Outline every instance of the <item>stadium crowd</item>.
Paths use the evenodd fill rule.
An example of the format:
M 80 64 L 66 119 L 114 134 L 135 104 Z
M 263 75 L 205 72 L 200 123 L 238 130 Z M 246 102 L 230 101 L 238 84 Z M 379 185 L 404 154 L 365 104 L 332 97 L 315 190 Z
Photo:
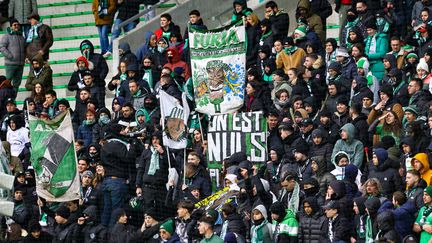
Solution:
M 208 116 L 194 112 L 194 90 L 191 74 L 188 30 L 181 31 L 169 14 L 160 15 L 160 29 L 146 33 L 138 50 L 134 54 L 127 43 L 119 45 L 120 63 L 115 75 L 106 83 L 109 72 L 106 60 L 113 50 L 107 35 L 111 28 L 113 40 L 120 35 L 119 24 L 138 13 L 141 2 L 130 0 L 94 0 L 92 8 L 100 35 L 101 53 L 96 51 L 92 42 L 84 39 L 79 46 L 82 55 L 77 57 L 67 89 L 76 92 L 75 108 L 53 90 L 52 71 L 49 65 L 49 50 L 53 43 L 52 29 L 42 22 L 33 1 L 10 0 L 8 14 L 10 26 L 0 41 L 0 51 L 5 56 L 6 76 L 0 76 L 0 139 L 8 156 L 9 168 L 15 176 L 12 198 L 15 205 L 13 217 L 1 217 L 1 239 L 7 242 L 110 242 L 114 243 L 139 242 L 330 242 L 334 243 L 409 242 L 427 243 L 432 241 L 432 169 L 430 165 L 432 146 L 432 51 L 432 0 L 336 0 L 335 11 L 339 13 L 340 31 L 338 40 L 326 37 L 326 20 L 334 11 L 327 0 L 299 0 L 294 20 L 272 0 L 265 4 L 265 16 L 257 16 L 244 0 L 233 0 L 232 24 L 245 18 L 247 39 L 247 75 L 244 104 L 239 112 L 261 111 L 266 115 L 268 130 L 267 144 L 268 160 L 265 164 L 251 164 L 243 150 L 221 161 L 220 186 L 215 189 L 206 162 Z M 66 110 L 71 110 L 81 185 L 81 199 L 62 203 L 48 202 L 36 194 L 36 174 L 30 162 L 32 150 L 29 137 L 28 114 L 44 119 L 52 119 Z M 192 111 L 191 120 L 200 121 L 190 126 L 188 146 L 186 150 L 167 149 L 163 144 L 159 100 L 160 89 L 181 101 L 182 94 L 186 94 Z M 202 208 L 198 202 L 224 188 L 228 188 L 232 200 L 215 210 Z M 31 92 L 20 111 L 15 101 L 26 61 L 31 67 L 24 87 Z M 189 25 L 198 30 L 207 30 L 198 10 L 189 12 Z M 106 92 L 113 92 L 115 96 L 110 104 L 105 104 Z M 176 181 L 168 172 L 174 168 L 180 176 Z M 136 27 L 136 21 L 124 27 L 125 33 Z M 144 1 L 145 5 L 150 6 L 158 1 Z M 294 33 L 287 33 L 290 26 L 295 28 Z

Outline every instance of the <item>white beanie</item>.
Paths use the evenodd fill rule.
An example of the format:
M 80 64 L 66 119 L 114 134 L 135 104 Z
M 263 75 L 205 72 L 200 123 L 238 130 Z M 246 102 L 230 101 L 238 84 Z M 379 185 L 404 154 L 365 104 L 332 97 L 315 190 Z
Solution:
M 424 59 L 422 58 L 418 64 L 416 68 L 417 72 L 419 70 L 424 70 L 429 73 L 429 69 L 428 65 Z
M 340 47 L 336 49 L 336 55 L 334 56 L 338 56 L 349 57 L 349 54 L 347 49 L 342 47 Z

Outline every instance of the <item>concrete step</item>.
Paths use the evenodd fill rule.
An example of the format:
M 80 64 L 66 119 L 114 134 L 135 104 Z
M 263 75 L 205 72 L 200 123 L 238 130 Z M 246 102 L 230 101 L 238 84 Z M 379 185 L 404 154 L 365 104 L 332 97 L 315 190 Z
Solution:
M 93 25 L 91 26 L 83 26 L 67 28 L 55 29 L 53 29 L 53 35 L 55 38 L 60 37 L 66 37 L 84 35 L 94 35 L 98 34 L 97 28 Z M 84 23 L 87 24 L 91 24 L 89 23 Z
M 91 14 L 82 14 L 84 15 L 74 16 L 68 16 L 56 18 L 52 18 L 44 19 L 43 23 L 48 25 L 51 26 L 63 25 L 71 23 L 75 23 L 94 22 L 95 20 L 93 15 Z
M 98 37 L 96 37 L 91 38 L 82 38 L 69 40 L 59 41 L 54 41 L 53 46 L 49 49 L 53 50 L 51 49 L 69 48 L 79 47 L 81 42 L 86 39 L 90 40 L 93 44 L 93 45 L 98 46 L 99 44 L 99 39 Z M 79 37 L 81 36 L 76 36 Z M 85 37 L 84 35 L 83 37 Z
M 58 14 L 69 13 L 80 12 L 87 11 L 91 11 L 92 9 L 92 4 L 90 3 L 84 3 L 82 4 L 67 5 L 61 6 L 56 6 L 40 8 L 38 10 L 39 15 L 43 16 L 44 15 Z

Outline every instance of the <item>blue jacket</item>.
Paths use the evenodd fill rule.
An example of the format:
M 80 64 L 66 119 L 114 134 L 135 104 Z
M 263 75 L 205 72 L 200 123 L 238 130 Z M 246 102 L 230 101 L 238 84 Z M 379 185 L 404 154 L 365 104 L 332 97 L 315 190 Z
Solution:
M 80 139 L 84 141 L 84 147 L 86 147 L 92 143 L 92 139 L 93 125 L 95 124 L 89 125 L 87 125 L 83 123 L 78 127 L 77 134 L 77 139 Z
M 399 234 L 402 240 L 405 236 L 406 236 L 413 233 L 412 230 L 412 225 L 414 224 L 415 218 L 416 209 L 415 205 L 411 202 L 407 202 L 398 208 L 392 210 L 395 217 L 395 228 L 396 230 Z

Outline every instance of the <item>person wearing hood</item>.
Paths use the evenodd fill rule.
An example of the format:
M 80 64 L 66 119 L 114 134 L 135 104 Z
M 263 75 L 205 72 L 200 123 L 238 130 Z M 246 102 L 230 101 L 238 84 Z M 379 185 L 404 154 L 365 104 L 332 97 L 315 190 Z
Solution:
M 320 192 L 320 187 L 319 183 L 314 177 L 308 179 L 302 180 L 302 189 L 305 195 L 305 198 L 310 197 L 314 197 L 319 205 L 322 206 L 325 204 L 325 193 L 323 196 Z
M 280 52 L 276 59 L 276 65 L 277 69 L 283 69 L 286 75 L 287 74 L 288 74 L 289 69 L 294 68 L 298 68 L 304 63 L 302 63 L 305 57 L 306 57 L 306 53 L 303 49 L 296 46 L 292 37 L 286 37 L 284 40 L 284 47 L 283 51 Z
M 35 55 L 31 60 L 32 69 L 29 72 L 25 86 L 25 88 L 29 91 L 31 91 L 36 83 L 41 83 L 45 89 L 46 91 L 51 90 L 53 85 L 52 74 L 52 70 L 48 63 L 45 63 L 41 55 Z
M 325 39 L 325 34 L 323 30 L 323 24 L 322 20 L 320 16 L 311 11 L 311 3 L 307 0 L 300 0 L 298 3 L 296 11 L 296 19 L 304 19 L 306 20 L 308 24 L 310 29 L 314 31 L 318 36 L 322 43 Z
M 371 124 L 377 119 L 381 116 L 381 120 L 379 124 L 383 124 L 384 122 L 384 117 L 389 111 L 393 111 L 396 115 L 400 122 L 403 118 L 404 114 L 401 104 L 397 103 L 393 98 L 393 90 L 392 86 L 388 85 L 382 85 L 379 90 L 380 100 L 371 111 L 369 115 L 368 116 L 368 123 Z
M 283 164 L 282 161 L 285 152 L 283 148 L 280 144 L 275 144 L 270 148 L 269 152 L 269 156 L 270 160 L 268 161 L 267 162 L 265 166 L 263 166 L 261 170 L 263 175 L 262 177 L 268 181 L 270 185 L 270 189 L 273 193 L 277 195 L 281 188 L 280 185 L 280 180 L 282 173 L 282 168 Z
M 409 99 L 408 88 L 408 84 L 402 76 L 403 76 L 402 71 L 397 68 L 392 68 L 388 73 L 383 79 L 384 82 L 392 86 L 393 88 L 393 94 L 394 100 L 398 103 L 400 103 L 403 107 L 408 106 Z
M 128 63 L 128 65 L 134 64 L 136 65 L 140 64 L 138 62 L 137 56 L 133 53 L 131 51 L 129 43 L 125 42 L 126 43 L 121 43 L 118 48 L 120 61 L 121 62 L 125 61 L 124 62 Z
M 270 47 L 267 45 L 265 45 L 261 46 L 257 45 L 257 54 L 259 54 L 255 56 L 256 60 L 256 65 L 258 73 L 261 76 L 264 71 L 264 63 L 269 62 L 271 62 L 273 65 L 275 61 L 273 58 L 271 54 L 271 47 Z M 261 79 L 261 77 L 258 78 Z
M 432 186 L 429 186 L 424 189 L 423 198 L 424 205 L 420 210 L 416 219 L 413 227 L 413 231 L 416 233 L 420 233 L 420 243 L 424 243 L 429 242 L 432 237 L 432 213 L 431 215 L 432 209 Z
M 331 157 L 333 150 L 333 145 L 327 141 L 328 136 L 325 131 L 324 131 L 320 128 L 318 128 L 313 130 L 311 135 L 312 139 L 312 145 L 309 152 L 309 155 L 311 158 L 315 156 L 321 156 L 324 161 L 324 162 L 328 162 L 329 168 L 325 168 L 325 170 L 330 169 L 333 167 L 331 163 Z
M 102 1 L 104 0 L 97 0 L 92 2 L 92 10 L 94 17 L 96 26 L 98 30 L 101 47 L 101 51 L 102 55 L 109 52 L 109 40 L 108 35 L 110 31 L 111 27 L 113 23 L 113 17 L 116 11 L 116 1 L 114 0 Z
M 6 76 L 0 75 L 0 117 L 2 117 L 5 115 L 6 111 L 6 104 L 5 102 L 9 99 L 15 99 L 15 98 L 17 94 L 15 90 L 14 90 L 10 80 L 5 77 Z M 23 104 L 26 105 L 26 103 Z
M 155 62 L 154 64 L 154 60 L 151 55 L 147 55 L 145 56 L 144 56 L 140 65 L 139 73 L 139 77 L 141 77 L 142 82 L 147 84 L 151 92 L 154 93 L 154 91 L 156 84 L 159 80 L 160 75 L 161 77 L 161 73 L 157 68 Z
M 339 151 L 339 152 L 335 154 L 332 158 L 333 158 L 332 162 L 335 167 L 336 168 L 330 172 L 335 176 L 337 180 L 343 180 L 346 176 L 346 169 L 347 165 L 351 164 L 349 154 L 343 151 Z M 357 168 L 357 174 L 355 177 L 355 182 L 357 185 L 361 185 L 360 180 L 361 182 L 361 178 L 362 174 Z
M 332 114 L 332 119 L 337 127 L 341 129 L 341 128 L 349 122 L 349 101 L 347 97 L 343 96 L 339 96 L 337 100 L 336 101 L 336 111 Z M 356 130 L 352 135 L 353 137 L 352 136 L 353 140 L 355 138 L 355 134 Z
M 303 202 L 303 209 L 300 215 L 299 220 L 299 241 L 306 243 L 318 243 L 323 236 L 322 229 L 326 220 L 326 218 L 321 210 L 315 197 L 307 197 Z
M 323 224 L 322 231 L 326 234 L 322 237 L 324 240 L 324 242 L 349 242 L 352 234 L 352 229 L 350 228 L 350 224 L 347 218 L 341 211 L 344 207 L 336 200 L 330 200 L 323 208 L 325 211 L 326 219 Z
M 266 208 L 262 205 L 261 204 L 257 206 L 252 210 L 252 224 L 251 231 L 250 236 L 251 234 L 251 242 L 256 243 L 274 242 L 273 241 L 273 230 L 272 225 L 267 219 L 268 217 Z
M 73 238 L 78 242 L 90 243 L 95 241 L 102 242 L 106 242 L 108 234 L 106 227 L 100 224 L 98 218 L 98 211 L 97 206 L 88 206 L 83 212 L 82 217 L 78 218 L 77 224 L 73 231 Z
M 366 210 L 365 201 L 368 199 L 364 197 L 358 197 L 353 199 L 353 209 L 355 214 L 354 219 L 355 228 L 355 232 L 354 236 L 351 237 L 351 239 L 355 238 L 355 242 L 361 243 L 365 243 L 366 220 L 367 215 Z
M 274 202 L 270 208 L 271 215 L 273 228 L 273 237 L 274 242 L 286 242 L 288 243 L 293 242 L 297 242 L 298 240 L 299 224 L 297 220 L 293 211 L 285 207 L 283 203 L 279 202 Z
M 398 233 L 400 239 L 402 239 L 409 235 L 413 233 L 412 228 L 415 220 L 415 216 L 416 212 L 421 208 L 417 209 L 413 202 L 407 200 L 407 196 L 402 192 L 398 191 L 398 192 L 393 193 L 393 197 L 392 199 L 393 203 L 393 207 L 391 211 L 394 215 L 394 227 Z M 422 194 L 423 197 L 423 193 Z
M 361 76 L 357 76 L 352 80 L 351 89 L 351 95 L 350 100 L 351 104 L 360 104 L 362 103 L 362 99 L 368 91 L 369 90 L 370 90 L 368 86 L 367 87 L 368 81 L 365 77 Z
M 366 211 L 365 234 L 365 242 L 373 242 L 377 235 L 378 231 L 378 225 L 377 221 L 378 211 L 381 205 L 380 199 L 376 197 L 372 196 L 367 198 L 364 204 L 365 204 Z
M 15 92 L 17 92 L 22 80 L 22 76 L 24 67 L 25 55 L 25 41 L 22 35 L 21 28 L 20 24 L 17 19 L 12 18 L 9 22 L 11 26 L 7 28 L 7 34 L 3 35 L 0 41 L 0 52 L 4 55 L 5 59 L 5 73 L 6 78 L 12 82 Z
M 358 44 L 364 47 L 364 40 L 362 31 L 359 26 L 354 26 L 354 27 L 349 29 L 348 34 L 348 36 L 346 46 L 348 49 L 352 49 L 352 47 L 356 44 Z
M 96 172 L 96 166 L 99 164 L 101 164 L 100 153 L 101 145 L 100 147 L 99 143 L 93 143 L 88 146 L 86 155 L 89 163 L 89 169 L 94 175 Z
M 146 56 L 150 56 L 154 55 L 157 51 L 157 37 L 153 32 L 149 31 L 148 31 L 144 33 L 144 42 L 137 50 L 135 54 L 137 58 L 137 60 L 144 60 L 142 59 Z
M 341 42 L 341 46 L 346 47 L 351 49 L 352 45 L 350 42 L 350 35 L 349 33 L 355 28 L 359 29 L 353 32 L 357 35 L 359 32 L 361 36 L 361 37 L 365 36 L 366 32 L 362 22 L 361 22 L 359 17 L 355 8 L 353 8 L 353 7 L 346 10 L 346 14 L 343 14 L 347 19 L 348 20 L 340 23 L 346 23 L 343 29 L 342 27 L 340 31 Z
M 351 195 L 348 195 L 347 192 L 348 187 L 346 182 L 341 180 L 334 180 L 329 184 L 325 198 L 325 202 L 327 203 L 331 201 L 336 201 L 340 204 L 341 208 L 339 212 L 342 215 L 350 221 L 353 217 L 353 213 L 352 209 L 353 203 Z
M 231 23 L 235 23 L 242 19 L 242 17 L 245 17 L 251 14 L 253 11 L 252 9 L 248 8 L 246 0 L 234 0 L 233 3 L 233 13 L 231 19 Z
M 104 131 L 107 126 L 111 121 L 111 114 L 107 108 L 102 108 L 98 110 L 96 119 L 97 119 L 92 131 L 92 143 L 99 144 L 99 142 L 103 139 L 104 135 Z
M 290 106 L 289 93 L 286 89 L 281 89 L 276 92 L 275 93 L 275 99 L 273 100 L 273 104 L 271 109 L 274 109 L 280 112 L 284 112 L 289 110 Z M 288 85 L 287 83 L 286 85 Z
M 369 164 L 369 171 L 368 178 L 374 178 L 378 179 L 382 187 L 382 192 L 384 197 L 390 197 L 396 191 L 402 191 L 403 187 L 402 180 L 397 170 L 391 167 L 393 162 L 389 157 L 386 150 L 382 148 L 375 148 L 373 154 L 372 159 L 372 163 Z
M 87 60 L 84 56 L 79 56 L 76 60 L 74 64 L 74 71 L 72 74 L 68 84 L 68 90 L 71 91 L 75 91 L 76 93 L 76 98 L 80 97 L 79 96 L 79 92 L 78 92 L 81 88 L 85 87 L 84 80 L 84 76 L 83 76 L 86 71 L 93 71 L 94 67 L 93 63 L 92 62 Z
M 377 26 L 374 18 L 365 24 L 367 30 L 368 36 L 365 42 L 366 44 L 365 53 L 368 57 L 370 64 L 370 69 L 375 77 L 379 80 L 381 80 L 384 74 L 385 69 L 381 59 L 385 56 L 388 51 L 388 37 L 386 34 L 377 32 Z
M 355 139 L 355 128 L 353 124 L 347 122 L 340 130 L 341 139 L 337 141 L 333 149 L 333 155 L 332 153 L 333 163 L 335 160 L 336 154 L 340 152 L 340 151 L 344 151 L 348 155 L 349 159 L 352 163 L 359 168 L 362 166 L 364 153 L 363 148 L 363 144 L 359 140 Z
M 85 40 L 80 43 L 80 50 L 82 55 L 89 61 L 93 63 L 94 67 L 93 71 L 96 75 L 95 76 L 95 84 L 100 87 L 105 87 L 105 79 L 109 71 L 107 63 L 105 59 L 101 54 L 97 53 L 94 52 L 94 47 L 91 41 L 87 40 Z
M 124 98 L 126 97 L 130 97 L 129 89 L 127 80 L 128 78 L 128 74 L 127 70 L 129 65 L 125 62 L 120 62 L 118 68 L 117 67 L 118 72 L 117 74 L 113 76 L 111 80 L 108 84 L 108 89 L 112 91 L 114 91 L 115 97 L 120 97 Z
M 415 155 L 411 161 L 411 165 L 413 166 L 414 170 L 418 171 L 420 173 L 421 177 L 426 183 L 428 185 L 432 184 L 431 183 L 432 177 L 432 170 L 430 169 L 428 155 L 425 153 L 419 153 Z
M 166 53 L 168 61 L 169 62 L 164 65 L 164 68 L 167 67 L 173 70 L 178 67 L 184 68 L 182 69 L 185 70 L 185 80 L 188 80 L 190 77 L 190 73 L 189 66 L 185 62 L 180 59 L 180 56 L 177 48 L 175 47 L 169 47 Z
M 313 173 L 312 178 L 316 179 L 318 181 L 319 185 L 319 190 L 322 196 L 326 196 L 327 189 L 330 183 L 336 179 L 334 175 L 328 172 L 326 163 L 321 156 L 313 156 L 315 157 L 311 157 L 311 166 Z
M 390 211 L 386 211 L 381 213 L 377 216 L 378 231 L 379 230 L 376 236 L 376 240 L 377 239 L 385 238 L 388 242 L 389 241 L 396 243 L 401 243 L 401 239 L 395 228 L 395 221 L 393 213 Z
M 290 22 L 289 20 L 289 16 L 288 14 L 284 12 L 284 10 L 279 8 L 276 2 L 272 1 L 270 1 L 266 3 L 265 8 L 265 14 L 269 19 L 272 25 L 272 29 L 274 33 L 274 36 L 275 40 L 281 40 L 288 35 L 288 27 Z

